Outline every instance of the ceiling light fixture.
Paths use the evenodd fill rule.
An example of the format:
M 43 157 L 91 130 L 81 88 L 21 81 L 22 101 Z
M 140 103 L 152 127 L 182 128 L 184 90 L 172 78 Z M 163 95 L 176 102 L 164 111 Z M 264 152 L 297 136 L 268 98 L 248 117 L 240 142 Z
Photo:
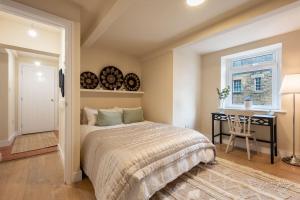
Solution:
M 33 38 L 37 37 L 38 33 L 37 32 L 34 28 L 34 27 L 33 23 L 30 28 L 27 33 L 28 33 L 29 36 Z
M 198 6 L 206 1 L 204 0 L 186 0 L 187 5 L 191 6 L 192 7 Z
M 41 62 L 37 61 L 36 61 L 33 63 L 37 66 L 40 66 L 41 64 Z
M 37 31 L 33 29 L 29 29 L 28 32 L 27 32 L 30 37 L 35 38 L 37 35 Z

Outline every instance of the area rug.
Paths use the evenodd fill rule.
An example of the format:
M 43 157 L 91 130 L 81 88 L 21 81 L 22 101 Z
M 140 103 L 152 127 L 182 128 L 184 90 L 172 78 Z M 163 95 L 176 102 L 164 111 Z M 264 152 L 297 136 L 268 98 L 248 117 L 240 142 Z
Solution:
M 56 146 L 58 145 L 58 139 L 54 132 L 46 132 L 42 133 L 36 133 L 25 135 L 17 136 L 17 137 L 14 142 L 11 153 L 14 154 L 24 152 L 32 151 L 34 150 L 46 148 Z
M 248 200 L 300 200 L 300 185 L 253 169 L 218 158 L 215 164 L 206 165 L 204 164 L 200 164 L 187 173 L 181 176 L 154 195 L 150 200 L 211 200 L 215 199 L 226 200 L 230 199 L 241 200 L 243 199 Z

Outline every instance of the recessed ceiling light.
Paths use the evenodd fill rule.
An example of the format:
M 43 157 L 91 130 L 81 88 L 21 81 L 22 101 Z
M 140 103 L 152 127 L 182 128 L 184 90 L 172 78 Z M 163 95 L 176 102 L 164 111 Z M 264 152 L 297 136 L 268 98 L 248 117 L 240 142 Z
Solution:
M 37 66 L 40 66 L 42 64 L 38 61 L 36 61 L 33 63 Z
M 27 32 L 30 37 L 35 38 L 37 35 L 37 31 L 33 29 L 29 29 L 28 32 Z
M 186 0 L 186 2 L 189 6 L 194 7 L 194 6 L 198 6 L 206 1 L 204 0 Z

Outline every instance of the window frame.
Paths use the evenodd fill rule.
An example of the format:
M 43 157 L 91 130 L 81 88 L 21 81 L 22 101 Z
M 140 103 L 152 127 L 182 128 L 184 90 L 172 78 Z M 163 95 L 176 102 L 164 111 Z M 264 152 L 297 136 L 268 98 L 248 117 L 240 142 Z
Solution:
M 243 92 L 242 87 L 242 80 L 240 79 L 236 79 L 232 80 L 232 92 L 236 94 L 238 93 L 242 93 Z M 239 81 L 240 83 L 239 82 L 240 90 L 238 91 L 235 90 L 235 81 Z
M 267 106 L 261 105 L 253 105 L 252 109 L 263 110 L 279 110 L 281 106 L 281 100 L 279 95 L 279 91 L 281 82 L 281 78 L 280 74 L 282 62 L 282 42 L 277 44 L 271 45 L 260 48 L 254 49 L 233 54 L 221 57 L 221 88 L 224 88 L 229 85 L 231 88 L 233 85 L 233 79 L 232 75 L 235 73 L 239 73 L 264 70 L 272 69 L 272 105 Z M 267 61 L 263 63 L 259 64 L 252 64 L 240 66 L 233 66 L 233 61 L 264 55 L 272 53 L 274 57 L 274 61 Z M 233 104 L 232 101 L 233 88 L 225 102 L 225 108 L 244 108 L 244 104 Z M 254 89 L 256 90 L 256 86 L 254 84 Z M 255 92 L 260 92 L 262 91 L 252 91 Z
M 254 83 L 254 92 L 258 93 L 259 92 L 263 92 L 262 81 L 262 77 L 255 77 L 254 79 L 253 77 Z M 258 84 L 256 83 L 258 82 L 257 79 L 261 80 L 259 82 L 260 89 L 257 89 Z

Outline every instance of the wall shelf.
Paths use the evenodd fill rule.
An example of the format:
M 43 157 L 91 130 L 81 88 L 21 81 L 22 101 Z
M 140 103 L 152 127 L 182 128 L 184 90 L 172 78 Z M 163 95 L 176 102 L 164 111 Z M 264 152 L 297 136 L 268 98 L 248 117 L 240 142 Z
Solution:
M 80 92 L 83 93 L 95 93 L 102 94 L 100 93 L 105 94 L 129 94 L 138 95 L 142 95 L 145 93 L 141 91 L 132 91 L 116 90 L 111 90 L 95 89 L 80 89 Z

